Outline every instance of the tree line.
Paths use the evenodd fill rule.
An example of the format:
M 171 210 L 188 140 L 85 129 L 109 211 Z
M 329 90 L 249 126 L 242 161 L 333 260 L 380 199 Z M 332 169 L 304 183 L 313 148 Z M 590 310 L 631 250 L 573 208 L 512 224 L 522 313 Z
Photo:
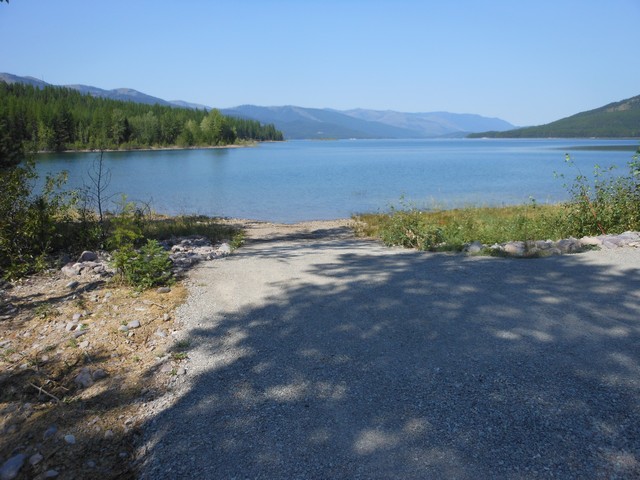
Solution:
M 54 151 L 96 149 L 131 149 L 175 146 L 184 147 L 230 145 L 238 140 L 249 141 L 282 141 L 284 136 L 272 124 L 264 125 L 257 121 L 222 115 L 218 110 L 196 110 L 158 105 L 151 105 L 93 97 L 68 88 L 51 86 L 40 89 L 29 85 L 0 83 L 0 154 L 6 162 L 13 154 L 9 146 L 23 145 L 30 151 Z

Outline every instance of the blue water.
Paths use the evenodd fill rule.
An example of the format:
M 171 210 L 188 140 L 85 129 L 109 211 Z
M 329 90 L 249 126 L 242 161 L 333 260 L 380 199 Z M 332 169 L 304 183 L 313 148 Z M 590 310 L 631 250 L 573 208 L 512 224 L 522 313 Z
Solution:
M 578 170 L 565 164 L 565 153 L 569 153 L 581 172 L 589 176 L 595 164 L 619 166 L 622 174 L 634 150 L 584 150 L 576 148 L 593 145 L 638 145 L 631 140 L 557 140 L 439 139 L 435 140 L 373 140 L 295 141 L 262 144 L 249 148 L 104 153 L 104 168 L 112 173 L 107 195 L 125 193 L 130 200 L 149 202 L 155 211 L 164 213 L 202 214 L 287 222 L 348 217 L 354 213 L 385 211 L 392 205 L 398 206 L 402 197 L 405 202 L 421 207 L 452 207 L 472 204 L 495 205 L 526 203 L 533 197 L 538 203 L 558 202 L 569 197 L 563 185 L 578 175 Z M 98 155 L 94 152 L 38 155 L 37 168 L 40 174 L 69 171 L 68 187 L 75 188 L 91 183 L 87 174 Z M 554 173 L 565 174 L 566 180 L 555 178 Z

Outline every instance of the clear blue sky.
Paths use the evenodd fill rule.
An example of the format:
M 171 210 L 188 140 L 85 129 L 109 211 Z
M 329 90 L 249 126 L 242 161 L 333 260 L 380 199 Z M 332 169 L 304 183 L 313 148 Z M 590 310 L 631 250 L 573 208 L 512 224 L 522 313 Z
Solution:
M 10 4 L 0 3 L 0 72 L 34 76 L 53 84 L 86 84 L 108 89 L 128 87 L 169 100 L 180 99 L 221 108 L 245 104 L 317 107 L 389 109 L 412 112 L 446 111 L 499 117 L 518 125 L 540 124 L 640 94 L 640 63 L 638 59 L 640 0 L 538 0 L 532 1 L 305 0 L 114 0 L 99 2 L 83 0 L 10 0 Z

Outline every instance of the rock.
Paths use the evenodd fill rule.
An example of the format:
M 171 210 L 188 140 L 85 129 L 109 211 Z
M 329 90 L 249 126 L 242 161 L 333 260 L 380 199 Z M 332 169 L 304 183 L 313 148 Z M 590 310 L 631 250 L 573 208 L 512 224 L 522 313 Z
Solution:
M 72 321 L 77 323 L 82 317 L 82 314 L 80 313 L 75 313 L 72 318 Z
M 81 268 L 80 270 L 79 264 L 71 264 L 71 263 L 62 267 L 61 271 L 65 276 L 72 277 L 80 275 Z
M 74 290 L 75 289 L 78 287 L 79 283 L 78 281 L 72 281 L 68 283 L 64 286 L 68 289 Z
M 76 439 L 74 435 L 70 434 L 68 434 L 64 436 L 64 438 L 65 442 L 70 445 L 74 445 L 76 443 Z
M 78 327 L 78 323 L 76 322 L 68 322 L 65 327 L 65 331 L 69 332 L 73 331 Z
M 163 330 L 159 329 L 153 334 L 161 338 L 166 338 L 167 336 L 167 335 Z
M 107 377 L 107 373 L 102 369 L 97 369 L 93 372 L 92 376 L 93 380 L 97 381 L 103 379 Z
M 596 246 L 598 247 L 602 245 L 602 239 L 598 237 L 591 237 L 585 236 L 580 239 L 580 242 L 582 246 Z
M 0 480 L 12 480 L 18 476 L 20 470 L 23 466 L 25 460 L 27 456 L 24 454 L 17 454 L 7 460 L 0 468 Z
M 167 321 L 171 320 L 171 316 L 167 313 L 164 313 L 163 317 L 163 321 L 167 322 Z
M 44 458 L 44 457 L 42 454 L 38 453 L 36 453 L 29 458 L 29 464 L 33 466 L 34 466 L 40 463 Z
M 157 293 L 161 294 L 165 294 L 171 292 L 171 289 L 172 288 L 164 286 L 166 287 L 160 287 L 157 289 Z
M 179 376 L 187 374 L 186 373 L 186 369 L 182 367 L 181 367 L 177 369 L 176 374 L 177 375 Z
M 481 252 L 483 248 L 483 244 L 478 241 L 475 241 L 465 246 L 464 251 L 470 254 L 476 254 Z
M 96 468 L 97 465 L 95 461 L 91 460 L 88 460 L 85 462 L 85 466 L 90 469 Z
M 140 328 L 141 324 L 140 324 L 139 320 L 132 320 L 125 326 L 129 329 L 135 329 Z
M 87 251 L 83 251 L 78 260 L 78 262 L 93 262 L 99 259 L 95 252 Z
M 43 436 L 43 440 L 46 440 L 52 437 L 56 434 L 58 430 L 56 425 L 52 425 L 44 432 Z
M 54 478 L 58 477 L 59 473 L 58 471 L 51 469 L 49 470 L 48 470 L 44 473 L 43 478 Z
M 85 368 L 77 375 L 74 381 L 77 385 L 83 388 L 87 388 L 94 384 L 93 378 L 89 370 Z
M 89 345 L 89 341 L 82 341 L 84 342 L 80 342 L 78 346 L 83 349 L 87 349 Z
M 231 254 L 232 250 L 229 244 L 227 243 L 222 243 L 218 248 L 216 251 L 217 254 L 222 256 Z
M 579 240 L 573 238 L 564 239 L 556 242 L 556 248 L 560 250 L 563 254 L 568 253 L 576 253 L 582 250 L 582 246 Z
M 73 336 L 74 338 L 78 338 L 81 336 L 85 335 L 88 331 L 89 330 L 83 329 L 78 329 L 73 332 Z
M 124 325 L 120 325 L 118 329 L 119 331 L 124 332 L 128 332 L 129 329 L 128 326 Z
M 517 241 L 515 242 L 510 242 L 505 244 L 503 248 L 504 252 L 510 255 L 517 256 L 523 256 L 525 252 L 525 246 L 524 242 Z
M 108 440 L 114 438 L 115 434 L 114 433 L 110 428 L 109 430 L 105 431 L 104 438 Z

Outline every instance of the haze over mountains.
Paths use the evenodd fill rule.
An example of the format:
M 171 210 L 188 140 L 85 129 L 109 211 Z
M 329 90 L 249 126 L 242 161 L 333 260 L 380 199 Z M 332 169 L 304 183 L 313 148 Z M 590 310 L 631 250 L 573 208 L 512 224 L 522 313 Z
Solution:
M 264 107 L 251 105 L 243 105 L 237 107 L 220 110 L 223 114 L 260 121 L 265 124 L 272 123 L 283 132 L 286 139 L 355 138 L 410 138 L 463 137 L 470 133 L 488 131 L 506 131 L 517 127 L 503 120 L 471 114 L 457 114 L 445 112 L 413 113 L 359 109 L 345 111 L 287 106 Z M 177 100 L 169 101 L 148 95 L 130 88 L 121 88 L 108 90 L 86 85 L 62 85 L 88 95 L 116 100 L 130 101 L 151 105 L 155 104 L 185 108 L 212 109 L 208 106 Z M 0 73 L 0 80 L 9 83 L 24 83 L 39 88 L 53 85 L 33 77 L 22 77 L 7 73 Z

